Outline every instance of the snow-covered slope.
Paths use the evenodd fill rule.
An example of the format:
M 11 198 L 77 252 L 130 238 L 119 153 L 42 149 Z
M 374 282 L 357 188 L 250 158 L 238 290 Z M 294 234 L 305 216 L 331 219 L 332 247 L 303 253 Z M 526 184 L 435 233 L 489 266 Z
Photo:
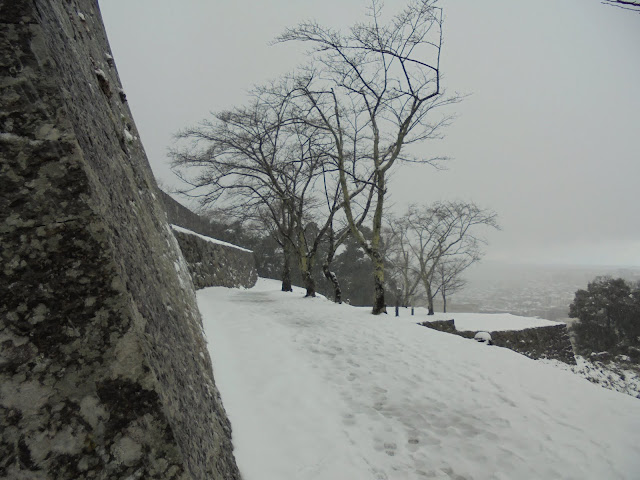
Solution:
M 506 349 L 492 347 L 386 316 L 373 317 L 365 310 L 332 303 L 323 299 L 304 299 L 302 292 L 280 293 L 278 282 L 260 279 L 256 287 L 247 291 L 213 288 L 198 291 L 217 383 L 232 424 L 236 457 L 245 480 L 322 479 L 332 480 L 373 479 L 634 479 L 640 471 L 640 401 L 629 396 L 603 389 L 569 372 L 537 362 Z
M 555 360 L 540 359 L 539 361 L 550 364 L 558 368 L 571 371 L 593 383 L 605 388 L 627 394 L 640 399 L 640 369 L 637 364 L 633 364 L 626 361 L 607 362 L 593 361 L 576 354 L 576 365 L 571 365 Z

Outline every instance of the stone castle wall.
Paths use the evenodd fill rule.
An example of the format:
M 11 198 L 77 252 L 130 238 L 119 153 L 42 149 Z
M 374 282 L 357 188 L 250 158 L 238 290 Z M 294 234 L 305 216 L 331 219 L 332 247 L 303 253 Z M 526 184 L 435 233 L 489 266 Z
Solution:
M 186 260 L 196 289 L 214 286 L 235 287 L 242 287 L 249 288 L 254 286 L 258 278 L 254 254 L 250 251 L 245 249 L 210 241 L 202 236 L 216 239 L 218 233 L 211 223 L 206 219 L 182 205 L 166 193 L 161 191 L 160 196 L 170 224 L 189 230 L 194 234 L 184 232 L 174 228 L 174 233 Z
M 165 209 L 169 223 L 175 225 L 179 226 L 197 233 L 203 235 L 213 238 L 218 238 L 218 233 L 211 223 L 205 218 L 193 212 L 188 208 L 178 202 L 165 192 L 161 191 L 160 197 Z
M 510 349 L 534 359 L 544 358 L 558 360 L 568 364 L 576 365 L 576 361 L 566 325 L 557 325 L 506 331 L 489 331 L 493 345 Z M 458 331 L 455 326 L 455 319 L 429 322 L 427 321 L 420 324 L 426 327 L 472 339 L 476 336 L 477 331 Z
M 199 289 L 214 286 L 251 288 L 256 284 L 258 276 L 253 253 L 249 250 L 214 242 L 198 234 L 190 233 L 174 228 L 174 233 L 188 266 L 195 288 Z
M 0 0 L 0 406 L 0 479 L 240 479 L 232 452 L 230 428 L 214 380 L 188 267 L 172 234 L 111 56 L 96 0 Z

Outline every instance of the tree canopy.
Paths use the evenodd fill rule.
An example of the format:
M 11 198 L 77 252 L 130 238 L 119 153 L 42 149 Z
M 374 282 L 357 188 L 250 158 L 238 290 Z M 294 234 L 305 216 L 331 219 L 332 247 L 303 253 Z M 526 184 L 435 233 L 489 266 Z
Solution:
M 579 350 L 584 353 L 608 351 L 626 353 L 640 352 L 636 349 L 640 346 L 640 284 L 632 285 L 621 278 L 599 277 L 589 283 L 586 290 L 581 289 L 576 292 L 574 300 L 570 306 L 569 317 L 578 319 L 571 329 L 575 332 L 576 344 Z

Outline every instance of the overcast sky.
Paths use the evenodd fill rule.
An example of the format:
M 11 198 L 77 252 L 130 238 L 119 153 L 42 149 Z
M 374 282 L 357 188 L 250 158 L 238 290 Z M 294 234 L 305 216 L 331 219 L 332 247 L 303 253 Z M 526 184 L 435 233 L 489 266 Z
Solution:
M 540 0 L 533 2 L 506 0 L 440 0 L 445 12 L 443 66 L 446 89 L 471 95 L 455 107 L 457 121 L 446 131 L 446 139 L 423 144 L 425 156 L 446 155 L 453 158 L 444 172 L 425 166 L 401 167 L 394 176 L 390 188 L 395 209 L 407 204 L 459 199 L 470 200 L 498 212 L 503 231 L 490 234 L 486 259 L 520 263 L 554 263 L 640 266 L 640 14 L 600 4 L 599 0 Z M 209 113 L 245 103 L 247 89 L 290 71 L 304 60 L 304 48 L 293 45 L 268 46 L 269 42 L 286 27 L 312 18 L 332 27 L 345 27 L 362 18 L 368 0 L 182 0 L 100 0 L 100 6 L 118 70 L 154 173 L 161 183 L 170 186 L 177 182 L 168 165 L 167 151 L 175 131 L 209 117 Z M 386 12 L 395 12 L 405 4 L 399 0 L 386 0 Z

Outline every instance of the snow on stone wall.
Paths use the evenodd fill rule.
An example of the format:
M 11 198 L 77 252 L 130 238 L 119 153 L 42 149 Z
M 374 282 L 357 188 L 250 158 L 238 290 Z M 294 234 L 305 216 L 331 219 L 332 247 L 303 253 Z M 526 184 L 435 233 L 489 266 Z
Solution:
M 169 229 L 153 178 L 114 65 L 96 0 L 0 0 L 0 328 L 0 479 L 58 479 L 81 478 L 112 479 L 240 479 L 232 452 L 230 427 L 214 381 L 192 283 L 176 241 Z

